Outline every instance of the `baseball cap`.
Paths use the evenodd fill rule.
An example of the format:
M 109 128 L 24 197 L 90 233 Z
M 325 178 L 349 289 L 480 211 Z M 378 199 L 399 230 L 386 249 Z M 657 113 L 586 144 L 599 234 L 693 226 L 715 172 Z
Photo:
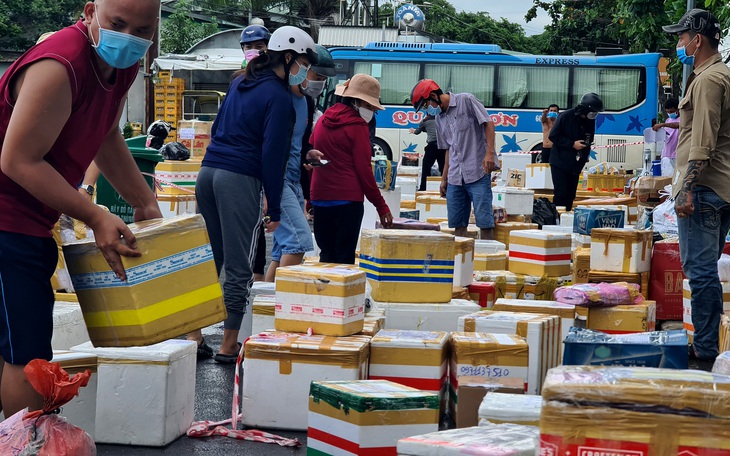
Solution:
M 721 29 L 720 24 L 716 17 L 708 11 L 696 8 L 684 14 L 677 24 L 670 25 L 661 27 L 665 33 L 677 34 L 690 31 L 719 40 Z

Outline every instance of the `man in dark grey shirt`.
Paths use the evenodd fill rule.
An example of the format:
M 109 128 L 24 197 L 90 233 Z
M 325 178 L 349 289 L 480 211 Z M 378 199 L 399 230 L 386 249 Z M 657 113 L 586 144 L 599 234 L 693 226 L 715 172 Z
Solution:
M 444 93 L 434 80 L 424 79 L 415 86 L 412 93 L 413 106 L 418 110 L 425 107 L 428 114 L 436 117 L 437 147 L 447 150 L 441 188 L 441 195 L 446 197 L 449 227 L 455 229 L 456 236 L 466 236 L 472 204 L 477 225 L 480 229 L 480 238 L 485 239 L 494 239 L 494 219 L 492 209 L 491 173 L 499 168 L 495 147 L 495 128 L 484 106 L 470 93 Z

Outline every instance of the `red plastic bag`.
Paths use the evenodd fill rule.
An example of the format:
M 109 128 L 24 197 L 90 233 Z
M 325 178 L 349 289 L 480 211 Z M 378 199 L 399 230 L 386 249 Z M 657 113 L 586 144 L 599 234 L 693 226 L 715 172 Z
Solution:
M 42 410 L 30 412 L 26 409 L 19 412 L 0 423 L 0 456 L 13 456 L 17 455 L 32 456 L 96 456 L 95 443 L 85 431 L 69 423 L 57 414 L 58 409 L 77 395 L 80 387 L 87 385 L 91 374 L 88 370 L 71 378 L 58 364 L 38 359 L 30 362 L 24 370 L 33 388 L 44 397 L 44 405 Z

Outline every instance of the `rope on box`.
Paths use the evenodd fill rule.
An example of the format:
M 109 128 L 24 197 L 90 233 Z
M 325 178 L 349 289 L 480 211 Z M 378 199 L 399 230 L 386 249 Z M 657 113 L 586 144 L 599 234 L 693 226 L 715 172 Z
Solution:
M 194 422 L 186 433 L 188 437 L 200 438 L 214 436 L 223 436 L 241 440 L 272 444 L 276 444 L 283 447 L 297 447 L 302 444 L 297 438 L 289 439 L 273 434 L 253 429 L 243 430 L 237 429 L 238 422 L 244 416 L 240 412 L 240 367 L 243 360 L 244 352 L 244 348 L 247 341 L 242 344 L 237 358 L 234 381 L 234 389 L 232 409 L 232 417 L 222 421 L 214 422 L 210 420 Z M 231 429 L 225 426 L 231 423 Z
M 155 186 L 159 191 L 164 193 L 165 190 L 162 186 L 162 184 L 175 188 L 185 193 L 195 195 L 195 191 L 180 186 L 170 181 L 160 178 L 155 175 L 150 173 L 142 172 L 141 174 L 145 176 L 150 177 L 154 180 Z
M 615 144 L 598 146 L 593 146 L 590 148 L 594 150 L 597 149 L 608 149 L 628 146 L 633 145 L 641 145 L 646 143 L 643 141 L 639 141 L 635 142 L 632 142 Z M 532 150 L 530 151 L 519 151 L 514 153 L 523 154 L 537 154 L 542 152 L 542 150 Z

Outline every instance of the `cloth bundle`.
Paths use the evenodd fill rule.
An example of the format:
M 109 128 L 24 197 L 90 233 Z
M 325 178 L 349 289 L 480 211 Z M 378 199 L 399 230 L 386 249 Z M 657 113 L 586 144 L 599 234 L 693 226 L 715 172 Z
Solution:
M 562 303 L 588 307 L 602 307 L 637 304 L 643 302 L 643 297 L 640 292 L 639 285 L 625 282 L 618 282 L 616 283 L 585 283 L 562 287 L 557 288 L 554 293 L 555 300 Z

